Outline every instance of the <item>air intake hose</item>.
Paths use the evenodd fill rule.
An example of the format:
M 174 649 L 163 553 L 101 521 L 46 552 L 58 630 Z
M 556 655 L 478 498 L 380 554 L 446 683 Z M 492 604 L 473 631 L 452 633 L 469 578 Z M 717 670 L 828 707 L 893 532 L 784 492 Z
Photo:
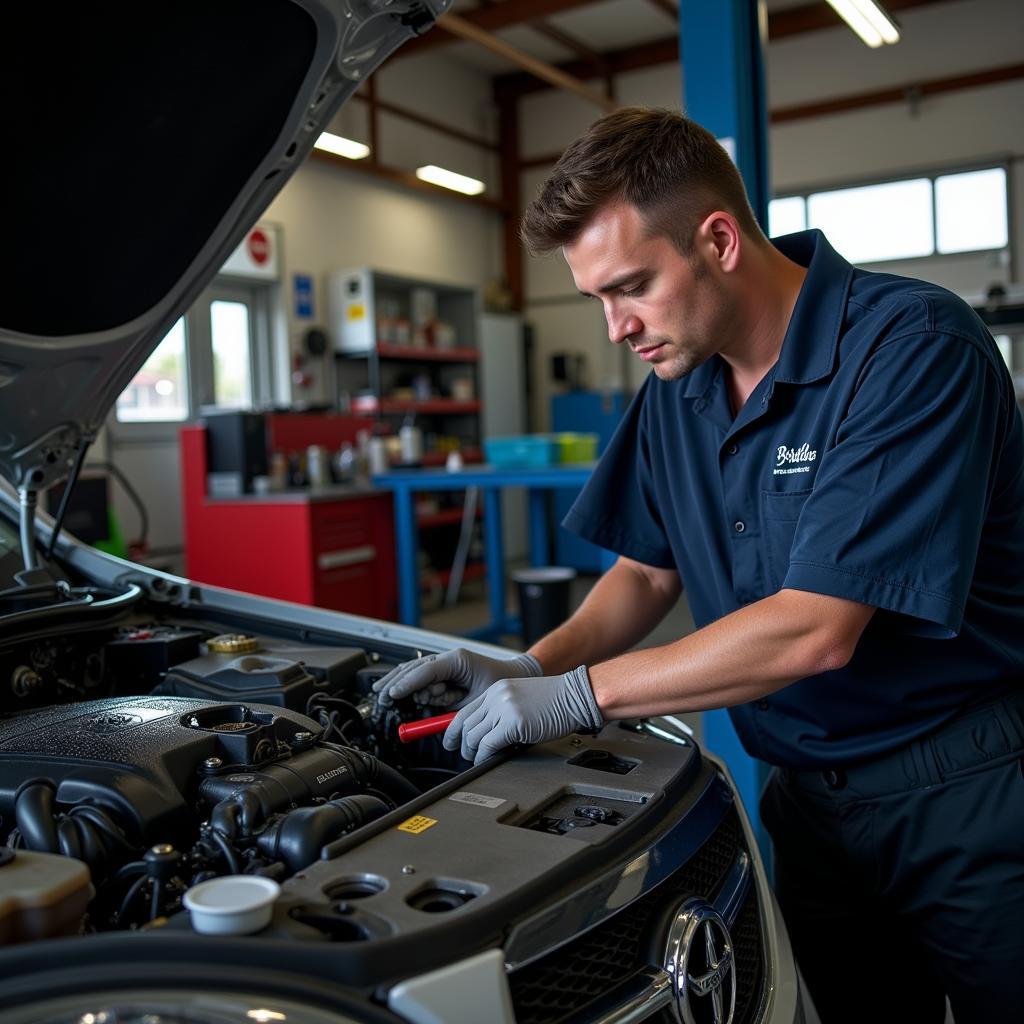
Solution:
M 261 803 L 256 794 L 250 789 L 240 789 L 214 806 L 210 815 L 210 823 L 217 830 L 231 839 L 251 835 L 263 818 Z
M 384 801 L 376 797 L 361 794 L 340 798 L 320 806 L 294 809 L 271 823 L 257 839 L 256 844 L 261 853 L 274 860 L 283 860 L 292 873 L 300 871 L 318 859 L 322 848 L 328 843 L 385 814 L 391 809 Z
M 365 752 L 323 741 L 320 745 L 333 751 L 344 758 L 354 777 L 361 783 L 370 788 L 378 789 L 397 804 L 402 804 L 419 796 L 420 792 L 417 788 L 394 769 L 379 759 Z
M 130 849 L 123 832 L 111 817 L 101 808 L 87 804 L 76 805 L 68 814 L 55 812 L 56 786 L 51 779 L 39 778 L 23 782 L 15 796 L 15 821 L 25 847 L 31 851 L 57 853 L 81 860 L 88 864 L 95 879 L 100 876 L 111 858 L 110 844 Z

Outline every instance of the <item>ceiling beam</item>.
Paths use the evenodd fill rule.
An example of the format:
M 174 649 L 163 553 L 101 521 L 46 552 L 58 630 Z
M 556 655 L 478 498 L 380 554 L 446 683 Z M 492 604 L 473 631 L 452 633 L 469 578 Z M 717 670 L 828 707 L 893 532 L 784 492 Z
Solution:
M 368 103 L 382 113 L 387 113 L 431 129 L 471 145 L 497 153 L 500 147 L 497 142 L 461 130 L 402 106 L 386 101 L 374 96 L 375 79 L 371 75 L 364 84 L 364 90 L 355 93 L 351 99 Z
M 679 61 L 679 43 L 678 34 L 604 54 L 610 73 L 616 74 L 664 63 Z M 844 25 L 829 5 L 823 1 L 785 10 L 769 16 L 769 39 L 790 36 L 801 32 Z M 547 86 L 528 75 L 516 71 L 494 77 L 495 96 L 521 96 L 544 90 Z M 899 10 L 945 3 L 950 0 L 887 0 L 886 7 L 891 12 Z M 571 61 L 557 65 L 559 69 L 578 78 L 592 77 L 593 73 L 584 61 Z
M 602 56 L 597 52 L 573 36 L 552 25 L 546 21 L 538 18 L 526 23 L 529 29 L 573 53 L 578 57 L 594 62 L 595 68 L 603 68 Z M 502 2 L 502 0 L 478 0 L 477 4 L 478 8 L 493 7 Z
M 572 52 L 579 58 L 590 62 L 599 73 L 603 70 L 605 64 L 603 56 L 573 36 L 567 33 L 543 20 L 536 20 L 528 23 L 529 29 Z
M 448 13 L 437 22 L 437 27 L 461 39 L 476 43 L 489 51 L 514 63 L 523 68 L 531 80 L 541 80 L 549 85 L 569 91 L 607 111 L 615 110 L 618 106 L 612 99 L 592 88 L 579 78 L 546 62 L 536 59 L 507 43 L 463 17 Z M 485 8 L 482 13 L 496 8 Z
M 464 13 L 460 16 L 478 27 L 492 32 L 545 18 L 566 11 L 593 4 L 596 0 L 505 0 L 500 3 Z M 769 40 L 775 40 L 806 32 L 843 26 L 844 23 L 825 0 L 817 1 L 771 13 L 768 17 Z M 389 59 L 398 59 L 448 45 L 454 40 L 442 33 L 432 31 L 405 44 Z M 951 0 L 885 0 L 885 7 L 890 13 L 947 2 Z M 678 11 L 671 0 L 648 0 L 674 19 L 678 20 Z M 442 26 L 445 15 L 436 23 Z
M 774 124 L 856 110 L 879 105 L 902 102 L 912 102 L 928 96 L 1016 80 L 1024 78 L 1024 62 L 966 74 L 904 85 L 779 109 L 771 112 L 769 121 Z
M 576 8 L 592 5 L 595 0 L 505 0 L 501 3 L 462 13 L 460 17 L 475 26 L 489 32 L 527 23 Z M 389 59 L 400 58 L 425 52 L 451 43 L 452 39 L 437 31 L 430 31 L 425 35 L 407 42 Z M 444 14 L 437 22 L 435 27 L 443 27 L 444 20 L 452 14 Z
M 613 75 L 678 60 L 679 42 L 677 35 L 603 54 L 609 74 Z M 494 77 L 494 95 L 499 98 L 513 98 L 544 90 L 549 86 L 530 75 L 520 72 L 514 72 Z M 587 62 L 578 60 L 559 64 L 558 69 L 576 78 L 594 77 L 595 73 Z
M 918 101 L 922 98 L 945 93 L 1024 79 L 1024 62 L 955 76 L 906 84 L 882 90 L 878 90 L 774 110 L 769 113 L 769 123 L 775 124 L 851 111 L 886 104 Z M 519 168 L 523 170 L 554 165 L 561 153 L 550 153 L 520 161 Z

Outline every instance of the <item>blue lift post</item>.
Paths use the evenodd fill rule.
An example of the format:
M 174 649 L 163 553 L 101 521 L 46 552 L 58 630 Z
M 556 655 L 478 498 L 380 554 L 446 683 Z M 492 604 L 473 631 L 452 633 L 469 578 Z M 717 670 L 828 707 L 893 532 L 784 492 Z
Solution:
M 683 109 L 686 115 L 712 132 L 729 151 L 742 174 L 755 215 L 766 228 L 769 193 L 766 96 L 764 82 L 763 48 L 765 36 L 764 5 L 756 0 L 681 0 L 679 23 L 683 86 Z M 725 710 L 706 712 L 702 719 L 704 741 L 707 747 L 726 761 L 739 789 L 746 810 L 755 829 L 766 864 L 771 864 L 771 843 L 759 820 L 758 801 L 769 766 L 750 757 L 743 749 Z

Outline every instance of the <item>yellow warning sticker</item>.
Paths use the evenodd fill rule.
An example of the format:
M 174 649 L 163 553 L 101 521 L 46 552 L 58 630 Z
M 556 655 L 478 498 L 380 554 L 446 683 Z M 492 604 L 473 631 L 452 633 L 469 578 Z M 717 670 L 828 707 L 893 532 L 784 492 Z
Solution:
M 417 815 L 410 818 L 400 824 L 396 829 L 414 834 L 419 834 L 423 832 L 437 824 L 439 820 L 420 815 Z
M 364 304 L 349 304 L 347 308 L 347 316 L 350 321 L 360 320 L 364 318 L 366 314 Z

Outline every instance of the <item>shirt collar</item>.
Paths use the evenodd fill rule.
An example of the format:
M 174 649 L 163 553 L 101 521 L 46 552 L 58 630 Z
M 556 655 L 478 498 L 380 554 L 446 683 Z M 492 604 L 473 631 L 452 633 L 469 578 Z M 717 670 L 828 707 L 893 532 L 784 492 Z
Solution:
M 808 269 L 791 317 L 775 369 L 775 381 L 796 384 L 810 383 L 829 375 L 834 368 L 837 348 L 844 320 L 853 267 L 835 251 L 820 230 L 810 230 L 773 239 L 772 243 L 783 255 Z
M 722 362 L 721 357 L 716 354 L 687 374 L 683 381 L 682 397 L 690 399 L 710 395 L 718 379 L 721 369 Z
M 779 358 L 773 371 L 775 381 L 796 384 L 809 383 L 827 376 L 834 367 L 836 351 L 845 315 L 846 303 L 854 268 L 835 251 L 820 230 L 809 230 L 772 239 L 772 244 L 789 259 L 808 269 L 785 335 Z M 682 395 L 686 398 L 699 398 L 711 392 L 719 377 L 722 361 L 717 354 L 687 375 Z

